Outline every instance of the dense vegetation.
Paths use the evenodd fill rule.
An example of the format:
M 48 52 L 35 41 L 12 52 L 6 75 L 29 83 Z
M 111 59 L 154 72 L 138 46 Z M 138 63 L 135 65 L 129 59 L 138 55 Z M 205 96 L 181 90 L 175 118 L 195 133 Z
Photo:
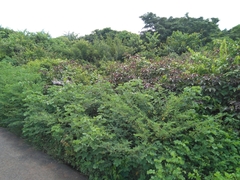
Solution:
M 189 17 L 187 13 L 183 18 L 161 18 L 152 13 L 147 13 L 140 17 L 144 21 L 145 25 L 140 35 L 124 31 L 116 31 L 109 28 L 94 31 L 89 35 L 79 37 L 74 33 L 69 33 L 57 38 L 53 38 L 45 32 L 31 33 L 26 31 L 20 32 L 6 28 L 0 27 L 0 126 L 5 127 L 22 136 L 36 146 L 57 158 L 62 160 L 90 177 L 88 179 L 139 179 L 146 180 L 203 179 L 207 180 L 240 179 L 240 43 L 240 25 L 236 26 L 229 30 L 220 30 L 217 24 L 219 20 L 215 18 L 207 19 Z

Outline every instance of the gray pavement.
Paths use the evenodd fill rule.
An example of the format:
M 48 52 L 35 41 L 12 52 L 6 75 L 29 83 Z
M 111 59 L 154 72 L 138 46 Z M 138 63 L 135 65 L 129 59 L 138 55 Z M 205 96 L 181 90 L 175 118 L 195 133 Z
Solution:
M 9 132 L 5 129 L 0 127 L 0 180 L 87 180 L 87 178 L 80 173 L 74 170 L 70 167 L 64 164 L 58 162 L 49 156 L 35 149 L 27 144 L 21 139 L 13 134 Z

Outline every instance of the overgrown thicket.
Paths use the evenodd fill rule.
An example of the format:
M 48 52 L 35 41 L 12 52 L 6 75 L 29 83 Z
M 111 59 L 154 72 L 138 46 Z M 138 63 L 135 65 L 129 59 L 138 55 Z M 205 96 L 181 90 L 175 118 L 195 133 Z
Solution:
M 230 179 L 234 180 L 240 178 L 240 77 L 240 66 L 239 25 L 228 31 L 218 29 L 218 19 L 190 18 L 187 13 L 183 18 L 161 18 L 152 13 L 148 13 L 140 17 L 146 25 L 140 35 L 135 34 L 125 31 L 115 31 L 108 28 L 93 31 L 90 35 L 80 37 L 72 32 L 57 38 L 53 38 L 45 32 L 31 33 L 26 31 L 17 32 L 0 26 L 0 126 L 8 128 L 39 148 L 57 158 L 62 160 L 93 179 L 143 179 L 157 180 L 162 179 L 203 179 L 210 180 Z

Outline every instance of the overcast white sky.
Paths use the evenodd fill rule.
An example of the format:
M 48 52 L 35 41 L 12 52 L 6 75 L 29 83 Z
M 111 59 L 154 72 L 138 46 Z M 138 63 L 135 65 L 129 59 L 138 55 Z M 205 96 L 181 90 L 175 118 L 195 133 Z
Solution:
M 31 32 L 46 31 L 53 37 L 57 37 L 69 32 L 73 32 L 77 33 L 81 36 L 89 34 L 94 30 L 109 27 L 115 30 L 125 30 L 136 33 L 140 32 L 144 25 L 139 16 L 151 11 L 160 17 L 183 17 L 188 12 L 190 17 L 199 17 L 210 18 L 215 17 L 220 19 L 219 26 L 222 29 L 230 29 L 240 23 L 240 15 L 239 10 L 240 4 L 240 0 L 157 0 L 0 0 L 0 25 L 15 30 L 27 30 Z

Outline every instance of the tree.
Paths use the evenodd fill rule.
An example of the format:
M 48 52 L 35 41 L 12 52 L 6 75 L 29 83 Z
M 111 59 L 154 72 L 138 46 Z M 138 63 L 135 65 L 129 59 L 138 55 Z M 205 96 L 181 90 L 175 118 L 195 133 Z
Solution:
M 73 41 L 78 39 L 78 34 L 77 34 L 73 32 L 70 33 L 69 31 L 67 34 L 66 32 L 63 36 L 68 38 L 69 41 Z
M 211 20 L 207 19 L 203 19 L 203 17 L 197 18 L 193 18 L 188 16 L 187 12 L 184 17 L 178 18 L 168 17 L 170 18 L 163 17 L 159 17 L 154 14 L 150 12 L 145 14 L 139 17 L 144 21 L 145 25 L 142 31 L 141 32 L 141 36 L 143 40 L 146 40 L 146 33 L 149 32 L 152 34 L 156 32 L 161 35 L 159 36 L 161 42 L 166 42 L 167 38 L 167 37 L 171 36 L 174 31 L 180 31 L 184 33 L 188 33 L 190 34 L 195 33 L 199 33 L 201 34 L 200 38 L 202 39 L 204 44 L 211 41 L 212 38 L 218 36 L 221 32 L 217 24 L 220 20 L 217 18 L 211 18 Z
M 187 51 L 188 46 L 189 47 L 194 50 L 198 50 L 198 49 L 201 45 L 201 40 L 199 39 L 200 35 L 199 33 L 194 33 L 190 34 L 186 33 L 182 33 L 181 31 L 174 31 L 171 36 L 168 37 L 166 43 L 165 45 L 164 43 L 165 48 L 167 49 L 168 53 L 174 52 L 180 55 L 181 54 Z
M 82 38 L 90 42 L 92 42 L 96 39 L 105 39 L 103 40 L 107 39 L 108 36 L 112 36 L 110 37 L 114 38 L 117 32 L 118 31 L 112 30 L 112 29 L 108 27 L 109 28 L 100 29 L 102 30 L 97 29 L 93 31 L 90 35 L 86 35 L 83 37 Z
M 227 35 L 234 40 L 236 40 L 240 39 L 240 24 L 236 26 L 231 29 L 227 32 Z

